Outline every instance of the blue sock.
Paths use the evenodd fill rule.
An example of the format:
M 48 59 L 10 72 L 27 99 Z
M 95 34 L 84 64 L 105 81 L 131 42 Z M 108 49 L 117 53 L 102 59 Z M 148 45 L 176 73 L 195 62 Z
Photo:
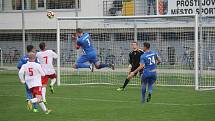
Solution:
M 90 65 L 81 63 L 77 63 L 76 66 L 76 68 L 90 68 Z
M 26 91 L 26 98 L 28 99 L 32 99 L 33 97 L 31 92 L 30 89 L 28 89 L 27 85 L 25 85 Z M 38 107 L 37 103 L 33 103 L 33 107 L 36 109 L 38 109 Z
M 153 86 L 153 84 L 148 84 L 148 90 L 149 94 L 152 94 Z
M 33 103 L 33 107 L 34 109 L 38 109 L 38 104 L 37 103 Z
M 145 100 L 145 96 L 146 90 L 146 86 L 143 82 L 142 87 L 142 101 L 144 104 Z
M 107 65 L 109 64 L 100 64 L 98 69 L 104 68 L 109 66 Z

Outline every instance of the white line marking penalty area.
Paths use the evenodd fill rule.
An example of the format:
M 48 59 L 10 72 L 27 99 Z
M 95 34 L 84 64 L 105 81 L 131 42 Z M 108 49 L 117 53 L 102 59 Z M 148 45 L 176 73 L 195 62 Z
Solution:
M 105 102 L 120 103 L 140 103 L 140 101 L 133 101 L 117 100 L 104 99 L 92 98 L 79 98 L 73 97 L 75 98 L 71 97 L 48 97 L 51 99 L 72 100 L 77 100 L 90 101 Z M 184 106 L 188 107 L 189 105 L 189 107 L 196 106 L 206 106 L 215 105 L 215 103 L 201 103 L 187 104 L 173 103 L 169 103 L 155 102 L 152 102 L 148 103 L 145 104 L 149 105 L 158 105 L 173 106 Z M 17 95 L 0 95 L 0 97 L 18 97 L 25 98 L 25 96 Z

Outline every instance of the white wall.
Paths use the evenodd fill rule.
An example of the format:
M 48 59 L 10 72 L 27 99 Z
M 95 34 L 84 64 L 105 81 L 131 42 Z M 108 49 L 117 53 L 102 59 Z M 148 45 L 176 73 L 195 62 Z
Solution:
M 26 11 L 25 16 L 25 21 L 26 29 L 56 29 L 56 19 L 48 19 L 46 15 L 48 13 L 45 11 L 41 12 L 33 11 Z M 81 8 L 79 12 L 78 11 L 79 16 L 103 16 L 103 5 L 102 0 L 81 0 Z M 21 16 L 21 12 L 8 12 L 4 13 L 0 13 L 0 30 L 5 29 L 21 29 L 22 25 L 21 24 L 22 17 Z M 73 10 L 52 10 L 54 11 L 56 15 L 55 17 L 61 16 L 62 17 L 70 17 L 75 16 L 75 11 Z M 64 25 L 67 26 L 69 25 Z

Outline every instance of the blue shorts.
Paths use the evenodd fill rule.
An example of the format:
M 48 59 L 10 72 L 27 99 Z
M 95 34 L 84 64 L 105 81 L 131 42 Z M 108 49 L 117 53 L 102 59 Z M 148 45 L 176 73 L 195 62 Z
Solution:
M 96 52 L 91 52 L 91 53 L 84 55 L 82 55 L 77 59 L 76 63 L 83 63 L 87 62 L 91 63 L 96 64 L 98 61 L 97 57 Z
M 156 72 L 150 72 L 146 73 L 144 72 L 141 77 L 141 79 L 142 83 L 147 84 L 154 84 L 157 79 L 157 75 Z

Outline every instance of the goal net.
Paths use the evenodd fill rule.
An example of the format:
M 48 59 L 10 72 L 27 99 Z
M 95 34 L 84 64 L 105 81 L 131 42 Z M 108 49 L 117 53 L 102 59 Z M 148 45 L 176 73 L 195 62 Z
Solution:
M 208 37 L 203 39 L 204 47 L 199 45 L 203 42 L 198 41 L 200 37 L 198 30 L 199 29 L 198 24 L 197 16 L 193 15 L 171 16 L 148 16 L 104 17 L 57 17 L 57 28 L 58 52 L 60 53 L 60 57 L 58 60 L 58 75 L 59 79 L 58 84 L 67 85 L 82 84 L 109 84 L 118 85 L 123 83 L 128 73 L 128 55 L 131 50 L 130 45 L 132 41 L 137 41 L 141 49 L 143 46 L 143 42 L 149 42 L 151 45 L 151 50 L 157 52 L 161 58 L 162 62 L 158 67 L 158 78 L 156 83 L 157 85 L 172 86 L 194 86 L 198 89 L 203 88 L 213 88 L 215 85 L 215 81 L 213 77 L 215 62 L 214 63 L 213 49 L 211 44 L 214 39 L 214 27 L 209 26 L 207 27 L 201 27 L 205 30 L 202 35 L 205 37 L 207 32 Z M 81 50 L 76 49 L 71 41 L 71 37 L 75 32 L 75 28 L 81 28 L 85 32 L 89 33 L 93 41 L 93 44 L 97 52 L 97 58 L 102 63 L 111 63 L 115 64 L 115 70 L 107 69 L 96 70 L 92 72 L 88 69 L 72 69 L 72 66 L 78 57 L 83 54 Z M 136 85 L 140 85 L 141 82 L 138 74 L 131 82 L 130 84 Z M 213 24 L 213 20 L 206 24 Z M 209 58 L 210 63 L 207 63 L 207 58 Z M 206 68 L 206 63 L 211 66 Z M 209 55 L 206 58 L 205 52 Z M 209 35 L 208 31 L 211 31 Z M 209 45 L 212 48 L 208 48 Z M 202 47 L 201 50 L 198 48 Z
M 213 16 L 209 17 L 203 17 L 203 18 L 198 21 L 200 21 L 199 30 L 199 83 L 198 83 L 200 91 L 201 90 L 208 90 L 215 89 L 215 47 L 215 17 Z

